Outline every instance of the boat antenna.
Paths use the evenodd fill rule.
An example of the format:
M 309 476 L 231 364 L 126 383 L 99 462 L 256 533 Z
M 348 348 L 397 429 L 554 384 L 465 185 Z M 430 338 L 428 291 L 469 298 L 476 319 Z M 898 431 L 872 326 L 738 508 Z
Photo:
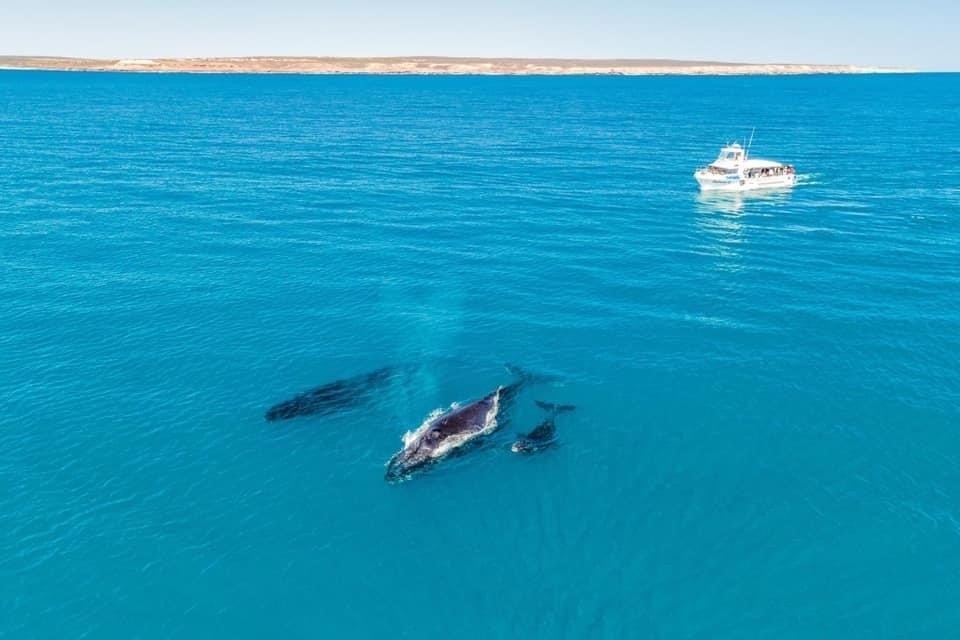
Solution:
M 753 127 L 747 146 L 746 150 L 744 154 L 744 159 L 748 158 L 749 152 L 751 147 L 755 132 L 755 127 Z

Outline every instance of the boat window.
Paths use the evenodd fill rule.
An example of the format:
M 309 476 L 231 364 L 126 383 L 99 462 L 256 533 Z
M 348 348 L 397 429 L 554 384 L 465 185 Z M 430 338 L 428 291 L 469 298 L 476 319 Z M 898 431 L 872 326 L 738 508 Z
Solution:
M 739 153 L 737 152 L 728 152 L 726 156 L 726 159 L 735 159 L 739 158 Z
M 707 167 L 708 172 L 716 174 L 736 174 L 738 170 L 734 168 L 730 168 L 720 167 L 715 165 L 711 165 Z

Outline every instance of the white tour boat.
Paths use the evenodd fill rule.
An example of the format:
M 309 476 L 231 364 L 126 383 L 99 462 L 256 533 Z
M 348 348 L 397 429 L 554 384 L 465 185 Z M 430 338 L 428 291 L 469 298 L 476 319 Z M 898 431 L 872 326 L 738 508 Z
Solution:
M 708 166 L 699 169 L 693 174 L 702 190 L 742 191 L 769 188 L 790 188 L 796 183 L 796 172 L 793 166 L 774 161 L 749 157 L 749 146 L 745 150 L 738 142 L 722 148 L 716 160 Z

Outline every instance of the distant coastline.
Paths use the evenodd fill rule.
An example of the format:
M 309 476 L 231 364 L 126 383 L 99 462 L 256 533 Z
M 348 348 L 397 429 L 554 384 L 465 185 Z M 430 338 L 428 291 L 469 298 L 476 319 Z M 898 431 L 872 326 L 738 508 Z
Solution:
M 905 69 L 843 65 L 791 64 L 764 64 L 652 59 L 466 58 L 456 57 L 226 57 L 127 59 L 98 59 L 38 56 L 0 56 L 0 69 L 79 71 L 110 71 L 160 73 L 241 73 L 443 75 L 772 75 L 898 73 L 910 71 Z

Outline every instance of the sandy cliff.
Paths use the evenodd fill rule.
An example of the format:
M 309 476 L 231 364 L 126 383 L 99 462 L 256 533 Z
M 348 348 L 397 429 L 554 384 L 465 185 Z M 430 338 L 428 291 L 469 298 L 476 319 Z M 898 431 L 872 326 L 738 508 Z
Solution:
M 0 68 L 91 71 L 230 73 L 372 74 L 513 75 L 579 75 L 594 74 L 617 75 L 706 75 L 844 73 L 875 73 L 895 70 L 842 65 L 772 64 L 747 64 L 699 61 L 620 59 L 601 60 L 423 57 L 351 58 L 319 57 L 238 57 L 127 59 L 97 59 L 50 57 L 0 56 Z

